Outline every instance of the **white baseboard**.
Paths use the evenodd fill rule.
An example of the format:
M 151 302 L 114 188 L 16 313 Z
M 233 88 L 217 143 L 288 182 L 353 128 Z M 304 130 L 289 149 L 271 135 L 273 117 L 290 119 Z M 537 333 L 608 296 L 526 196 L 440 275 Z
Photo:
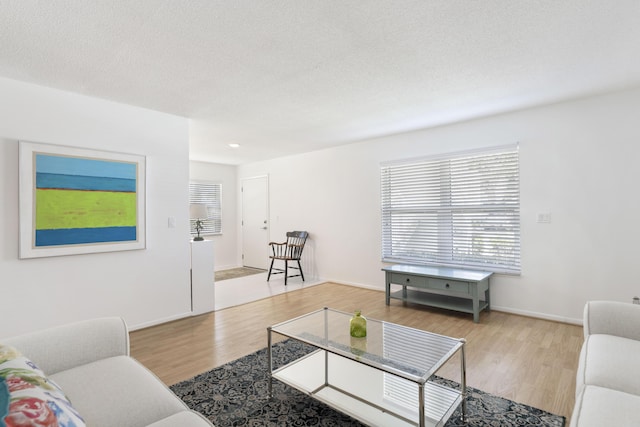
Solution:
M 530 311 L 492 305 L 491 308 L 493 310 L 535 318 L 546 320 L 554 321 L 562 323 L 572 324 L 582 326 L 584 320 L 565 317 Z
M 143 329 L 149 327 L 185 318 L 190 317 L 194 314 L 191 311 L 171 316 L 154 320 L 153 321 L 145 322 L 133 325 L 127 325 L 129 330 L 130 331 L 134 331 L 139 329 Z
M 242 265 L 231 264 L 229 265 L 223 265 L 217 266 L 219 265 L 214 266 L 214 271 L 218 271 L 242 267 Z

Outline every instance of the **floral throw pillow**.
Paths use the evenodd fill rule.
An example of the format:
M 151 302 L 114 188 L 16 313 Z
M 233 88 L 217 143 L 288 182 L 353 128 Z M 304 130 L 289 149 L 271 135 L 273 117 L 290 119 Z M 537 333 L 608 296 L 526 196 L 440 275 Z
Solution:
M 47 378 L 41 370 L 32 362 L 22 355 L 14 348 L 0 344 L 0 427 L 84 427 L 85 423 L 82 418 L 71 405 L 59 386 Z

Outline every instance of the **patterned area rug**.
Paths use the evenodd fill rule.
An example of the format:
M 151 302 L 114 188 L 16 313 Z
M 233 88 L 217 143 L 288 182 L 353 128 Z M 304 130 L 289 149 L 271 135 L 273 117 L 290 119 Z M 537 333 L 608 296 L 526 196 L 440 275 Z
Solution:
M 267 271 L 260 269 L 244 267 L 237 268 L 222 270 L 215 272 L 215 281 L 219 281 L 247 276 L 262 273 Z
M 268 398 L 267 348 L 254 353 L 175 385 L 170 388 L 191 408 L 205 415 L 218 427 L 238 426 L 364 426 L 361 423 L 278 381 L 273 381 L 273 398 Z M 550 427 L 564 427 L 565 418 L 535 408 L 492 395 L 473 388 L 468 388 L 467 407 L 467 424 L 461 423 L 459 407 L 444 427 L 476 426 L 481 427 L 541 426 Z M 279 365 L 310 352 L 310 347 L 293 340 L 289 340 L 273 345 L 274 365 Z M 438 378 L 439 382 L 459 388 L 458 383 Z

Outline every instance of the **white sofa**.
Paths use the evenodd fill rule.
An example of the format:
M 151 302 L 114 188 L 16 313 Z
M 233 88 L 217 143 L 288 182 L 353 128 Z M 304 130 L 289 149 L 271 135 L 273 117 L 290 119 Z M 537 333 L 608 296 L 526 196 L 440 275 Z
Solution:
M 576 379 L 576 401 L 571 419 L 570 427 L 640 426 L 640 305 L 608 301 L 591 301 L 586 304 L 584 311 L 584 342 L 581 351 Z
M 196 412 L 192 411 L 160 381 L 157 377 L 129 355 L 129 335 L 125 322 L 119 318 L 101 318 L 48 329 L 10 338 L 0 339 L 0 344 L 15 348 L 31 361 L 62 389 L 75 409 L 83 418 L 87 426 L 95 427 L 106 426 L 112 427 L 141 426 L 167 427 L 172 426 L 213 426 L 210 422 Z

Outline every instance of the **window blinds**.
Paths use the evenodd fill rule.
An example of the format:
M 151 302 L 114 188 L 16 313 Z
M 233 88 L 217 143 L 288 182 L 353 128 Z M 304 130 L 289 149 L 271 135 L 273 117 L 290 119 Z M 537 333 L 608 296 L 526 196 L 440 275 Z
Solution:
M 203 228 L 200 234 L 221 234 L 221 200 L 222 184 L 218 183 L 196 182 L 189 182 L 189 190 L 190 204 L 206 204 L 208 212 L 208 219 L 203 221 Z M 191 219 L 191 234 L 196 236 L 195 225 L 195 220 Z
M 484 151 L 416 161 L 381 165 L 382 223 L 382 255 L 384 261 L 466 267 L 501 272 L 520 273 L 520 263 L 519 155 L 517 145 Z

